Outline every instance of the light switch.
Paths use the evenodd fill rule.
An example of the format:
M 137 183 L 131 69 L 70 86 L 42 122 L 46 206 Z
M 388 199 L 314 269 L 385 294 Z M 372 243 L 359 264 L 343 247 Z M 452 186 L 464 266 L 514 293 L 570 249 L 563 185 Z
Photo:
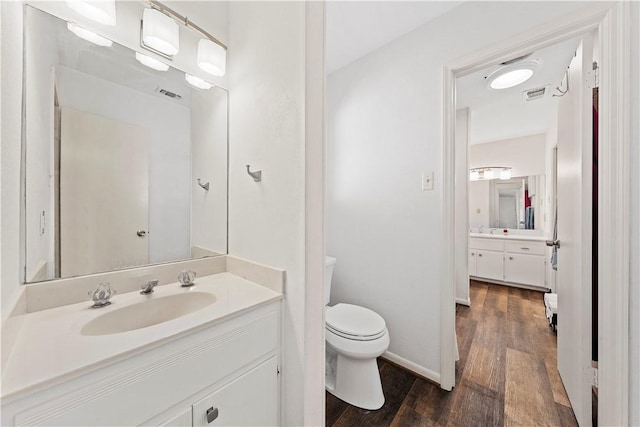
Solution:
M 422 190 L 425 191 L 430 191 L 434 189 L 433 176 L 433 172 L 422 172 Z

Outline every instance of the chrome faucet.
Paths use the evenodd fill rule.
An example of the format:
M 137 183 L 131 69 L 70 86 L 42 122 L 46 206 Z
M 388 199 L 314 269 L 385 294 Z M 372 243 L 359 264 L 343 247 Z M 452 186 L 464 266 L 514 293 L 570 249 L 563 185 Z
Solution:
M 94 291 L 88 293 L 88 294 L 93 302 L 92 308 L 99 308 L 104 307 L 111 304 L 110 298 L 115 294 L 116 294 L 116 290 L 112 288 L 109 282 L 103 282 L 98 285 Z
M 154 292 L 154 287 L 158 285 L 159 283 L 159 279 L 149 280 L 146 284 L 141 285 L 141 290 L 140 294 L 145 295 L 146 295 L 150 294 Z

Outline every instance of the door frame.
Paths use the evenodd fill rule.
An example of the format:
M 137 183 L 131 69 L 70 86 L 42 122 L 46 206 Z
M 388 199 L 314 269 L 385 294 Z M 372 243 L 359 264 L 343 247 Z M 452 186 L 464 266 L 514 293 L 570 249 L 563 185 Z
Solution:
M 443 276 L 441 287 L 441 388 L 450 390 L 455 384 L 455 270 L 464 267 L 456 265 L 455 248 L 459 243 L 454 237 L 466 238 L 466 230 L 459 230 L 455 223 L 455 205 L 456 191 L 467 197 L 467 181 L 455 183 L 455 171 L 468 166 L 455 161 L 456 78 L 520 55 L 593 31 L 598 31 L 601 56 L 600 74 L 599 183 L 598 255 L 600 292 L 598 305 L 599 321 L 599 380 L 598 423 L 602 425 L 627 425 L 629 413 L 628 353 L 629 339 L 629 207 L 628 195 L 630 186 L 629 161 L 630 139 L 630 6 L 626 1 L 613 3 L 588 5 L 576 12 L 526 32 L 485 50 L 471 54 L 445 65 L 443 69 L 443 150 L 442 157 L 443 183 L 442 210 L 443 232 L 442 238 Z

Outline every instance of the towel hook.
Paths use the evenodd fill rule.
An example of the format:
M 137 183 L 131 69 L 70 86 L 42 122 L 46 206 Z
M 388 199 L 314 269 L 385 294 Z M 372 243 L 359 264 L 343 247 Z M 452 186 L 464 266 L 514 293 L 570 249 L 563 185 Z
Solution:
M 203 183 L 202 182 L 200 178 L 198 178 L 197 181 L 198 185 L 204 189 L 205 191 L 209 191 L 209 187 L 210 183 L 209 182 Z
M 251 172 L 250 169 L 250 165 L 246 165 L 247 171 L 248 174 L 252 177 L 255 182 L 261 182 L 262 171 L 257 171 Z

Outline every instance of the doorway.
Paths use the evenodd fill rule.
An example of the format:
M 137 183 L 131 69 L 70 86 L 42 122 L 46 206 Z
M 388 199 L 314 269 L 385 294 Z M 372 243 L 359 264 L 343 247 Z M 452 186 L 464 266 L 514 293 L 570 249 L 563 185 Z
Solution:
M 616 130 L 628 128 L 628 118 L 613 113 L 624 109 L 624 100 L 613 95 L 625 93 L 630 79 L 619 77 L 615 71 L 625 69 L 624 32 L 618 30 L 628 24 L 623 5 L 594 6 L 580 16 L 574 16 L 568 21 L 551 23 L 543 29 L 532 31 L 517 39 L 510 40 L 495 48 L 463 59 L 444 68 L 444 120 L 445 138 L 443 162 L 444 218 L 455 212 L 455 201 L 460 192 L 466 193 L 466 179 L 463 184 L 454 185 L 454 178 L 461 169 L 467 173 L 467 165 L 458 163 L 454 155 L 455 117 L 454 87 L 456 78 L 490 65 L 495 65 L 533 50 L 597 30 L 599 36 L 597 46 L 602 58 L 599 110 L 600 114 L 598 155 L 599 161 L 598 236 L 598 274 L 600 286 L 598 310 L 599 367 L 607 383 L 599 382 L 601 398 L 598 407 L 598 416 L 600 424 L 625 424 L 627 415 L 628 393 L 626 378 L 628 311 L 622 307 L 626 307 L 624 296 L 628 294 L 628 280 L 626 273 L 629 259 L 624 257 L 628 230 L 628 214 L 621 210 L 626 202 L 620 187 L 627 188 L 628 180 L 624 154 L 630 143 L 627 135 L 620 136 Z M 442 296 L 442 386 L 447 389 L 453 387 L 455 380 L 454 344 L 449 334 L 456 327 L 452 302 L 455 298 L 455 271 L 467 266 L 460 263 L 456 253 L 458 239 L 454 245 L 448 246 L 445 242 L 443 249 L 447 256 Z M 444 237 L 453 239 L 465 234 L 467 230 L 459 230 L 453 220 L 447 220 L 445 224 Z M 590 410 L 581 404 L 580 414 L 576 413 L 581 424 L 590 425 Z M 582 260 L 591 254 L 580 251 Z M 580 381 L 591 381 L 584 374 Z M 591 348 L 586 352 L 590 360 Z

